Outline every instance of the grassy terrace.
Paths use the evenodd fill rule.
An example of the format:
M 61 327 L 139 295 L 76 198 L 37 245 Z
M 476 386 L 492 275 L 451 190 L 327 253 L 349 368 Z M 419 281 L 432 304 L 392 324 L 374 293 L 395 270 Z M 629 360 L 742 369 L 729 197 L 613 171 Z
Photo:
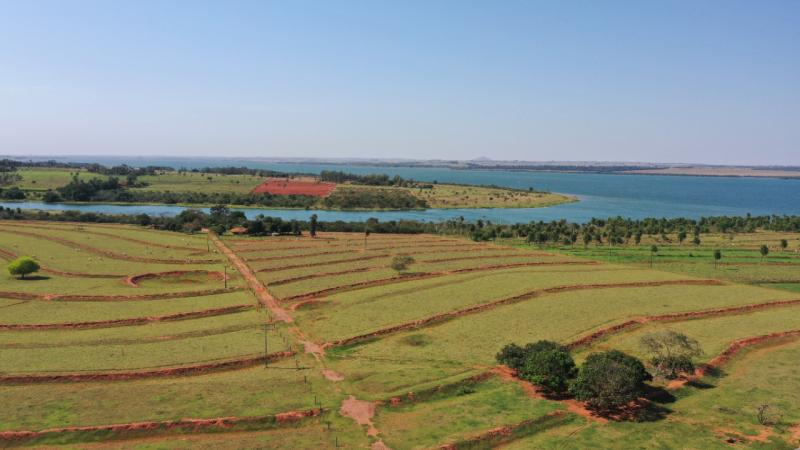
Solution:
M 742 447 L 783 448 L 794 444 L 791 428 L 800 418 L 793 361 L 798 359 L 798 341 L 788 338 L 743 350 L 702 388 L 689 386 L 673 392 L 675 401 L 656 405 L 664 410 L 649 422 L 600 422 L 577 415 L 570 405 L 534 396 L 512 378 L 484 375 L 496 366 L 495 353 L 504 345 L 546 339 L 567 343 L 631 319 L 795 299 L 798 295 L 765 279 L 793 284 L 795 265 L 794 246 L 761 262 L 757 250 L 763 240 L 777 243 L 781 237 L 763 234 L 735 237 L 722 260 L 740 269 L 735 276 L 708 260 L 714 246 L 731 242 L 724 237 L 700 247 L 663 244 L 650 270 L 648 245 L 613 248 L 543 248 L 474 243 L 443 236 L 371 235 L 365 244 L 361 234 L 323 233 L 316 239 L 288 237 L 253 238 L 224 236 L 221 242 L 246 263 L 293 321 L 271 323 L 266 335 L 268 352 L 295 351 L 264 366 L 265 325 L 272 317 L 246 287 L 245 279 L 204 235 L 171 234 L 132 226 L 35 222 L 0 223 L 0 249 L 15 254 L 36 256 L 46 270 L 30 281 L 0 275 L 0 403 L 0 431 L 38 430 L 68 426 L 94 426 L 187 418 L 258 417 L 323 406 L 328 413 L 295 421 L 187 429 L 154 428 L 144 431 L 63 431 L 16 443 L 91 445 L 92 441 L 114 439 L 114 447 L 161 448 L 262 446 L 266 448 L 330 447 L 366 448 L 379 441 L 393 449 L 434 448 L 442 444 L 467 445 L 476 438 L 509 448 L 582 448 L 604 442 L 633 447 L 723 448 L 733 436 Z M 798 304 L 646 324 L 621 330 L 575 351 L 578 361 L 594 350 L 616 348 L 644 358 L 638 341 L 645 332 L 660 329 L 678 330 L 698 340 L 704 352 L 696 362 L 710 362 L 736 339 L 800 329 Z M 755 422 L 753 409 L 768 402 L 781 412 L 785 426 L 764 427 Z M 389 267 L 396 254 L 411 254 L 417 261 L 401 272 Z M 225 283 L 215 274 L 228 266 L 230 292 L 218 291 Z M 485 433 L 506 426 L 503 443 Z M 114 379 L 144 371 L 156 373 L 148 378 Z M 210 365 L 214 367 L 176 375 L 173 370 Z M 129 276 L 155 274 L 137 281 L 138 288 L 125 281 Z M 72 376 L 45 382 L 43 377 Z

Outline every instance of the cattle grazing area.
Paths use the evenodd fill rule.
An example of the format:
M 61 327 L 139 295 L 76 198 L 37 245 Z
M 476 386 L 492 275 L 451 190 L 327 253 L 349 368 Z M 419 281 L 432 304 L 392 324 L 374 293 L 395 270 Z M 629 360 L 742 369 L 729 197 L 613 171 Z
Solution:
M 28 221 L 0 222 L 0 257 L 5 264 L 27 255 L 39 263 L 39 271 L 0 277 L 0 446 L 71 446 L 82 448 L 348 448 L 352 449 L 569 448 L 795 448 L 800 446 L 800 292 L 792 288 L 798 256 L 791 252 L 798 237 L 784 234 L 792 242 L 785 253 L 760 258 L 758 243 L 771 236 L 744 237 L 714 266 L 708 259 L 712 247 L 686 248 L 661 244 L 658 254 L 650 255 L 651 244 L 613 250 L 592 246 L 542 248 L 516 242 L 488 243 L 447 236 L 344 233 L 259 237 L 165 232 L 137 226 Z M 620 350 L 643 361 L 650 374 L 656 372 L 642 338 L 671 332 L 690 337 L 702 351 L 691 354 L 693 369 L 676 377 L 647 380 L 645 394 L 611 415 L 569 395 L 552 395 L 495 358 L 504 346 L 547 340 L 561 344 L 580 366 L 598 351 Z M 685 270 L 688 251 L 705 261 L 702 270 Z M 773 284 L 761 276 L 774 269 Z

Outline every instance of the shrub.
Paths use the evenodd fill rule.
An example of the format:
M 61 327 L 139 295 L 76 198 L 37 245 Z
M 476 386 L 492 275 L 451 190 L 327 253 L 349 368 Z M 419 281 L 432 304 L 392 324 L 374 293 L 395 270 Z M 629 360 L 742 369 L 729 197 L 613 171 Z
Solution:
M 11 275 L 18 275 L 22 279 L 24 279 L 26 275 L 37 272 L 40 268 L 40 266 L 38 262 L 32 258 L 27 256 L 22 256 L 10 262 L 7 267 L 8 270 Z
M 496 355 L 496 359 L 499 363 L 503 364 L 516 371 L 518 371 L 524 366 L 525 350 L 518 345 L 511 343 L 503 347 L 500 352 Z
M 393 258 L 390 264 L 391 268 L 398 272 L 402 272 L 407 270 L 409 265 L 413 264 L 415 262 L 414 258 L 408 255 L 397 255 L 393 257 Z
M 665 330 L 659 332 L 649 333 L 641 338 L 640 344 L 651 356 L 650 362 L 658 375 L 662 376 L 668 379 L 674 379 L 681 373 L 688 373 L 694 371 L 694 365 L 691 358 L 703 354 L 697 341 L 681 333 L 670 330 Z
M 638 359 L 616 350 L 590 354 L 579 370 L 576 380 L 571 387 L 572 392 L 578 400 L 585 401 L 592 408 L 600 410 L 608 410 L 620 407 L 637 399 L 642 395 L 644 388 L 644 382 L 652 378 Z
M 553 393 L 561 393 L 566 391 L 570 380 L 574 378 L 577 372 L 575 364 L 567 349 L 555 342 L 542 340 L 522 347 L 512 344 L 506 345 L 496 357 L 498 361 L 517 371 L 520 378 L 527 380 Z

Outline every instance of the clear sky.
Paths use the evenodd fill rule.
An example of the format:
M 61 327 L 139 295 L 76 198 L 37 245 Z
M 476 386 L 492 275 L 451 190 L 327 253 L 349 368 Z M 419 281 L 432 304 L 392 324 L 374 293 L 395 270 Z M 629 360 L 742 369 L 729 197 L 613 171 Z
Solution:
M 0 0 L 0 154 L 63 155 L 111 154 L 189 156 L 271 156 L 425 158 L 471 159 L 482 155 L 493 159 L 688 162 L 739 164 L 800 164 L 800 1 L 484 1 L 300 1 L 268 2 Z

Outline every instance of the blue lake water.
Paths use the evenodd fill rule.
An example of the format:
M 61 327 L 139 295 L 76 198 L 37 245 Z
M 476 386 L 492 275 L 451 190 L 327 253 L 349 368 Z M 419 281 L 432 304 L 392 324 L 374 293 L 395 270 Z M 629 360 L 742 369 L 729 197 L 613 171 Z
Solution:
M 636 218 L 653 217 L 697 217 L 719 215 L 769 215 L 774 214 L 800 215 L 800 179 L 670 176 L 562 173 L 485 170 L 459 170 L 444 168 L 414 168 L 408 167 L 305 164 L 280 164 L 228 159 L 170 159 L 90 158 L 103 164 L 160 165 L 193 168 L 234 165 L 283 171 L 317 173 L 323 170 L 340 170 L 352 173 L 385 173 L 423 181 L 495 185 L 523 189 L 532 188 L 578 196 L 580 202 L 534 209 L 464 209 L 408 211 L 362 212 L 262 209 L 242 209 L 250 217 L 261 214 L 291 219 L 306 219 L 315 212 L 321 220 L 362 220 L 373 217 L 383 221 L 404 219 L 430 221 L 438 221 L 461 216 L 470 221 L 480 219 L 501 223 L 509 223 L 559 219 L 582 222 L 594 217 L 602 218 L 617 216 Z M 127 205 L 77 205 L 5 202 L 3 206 L 54 210 L 72 209 L 117 214 L 134 214 L 173 215 L 185 208 L 177 206 Z

